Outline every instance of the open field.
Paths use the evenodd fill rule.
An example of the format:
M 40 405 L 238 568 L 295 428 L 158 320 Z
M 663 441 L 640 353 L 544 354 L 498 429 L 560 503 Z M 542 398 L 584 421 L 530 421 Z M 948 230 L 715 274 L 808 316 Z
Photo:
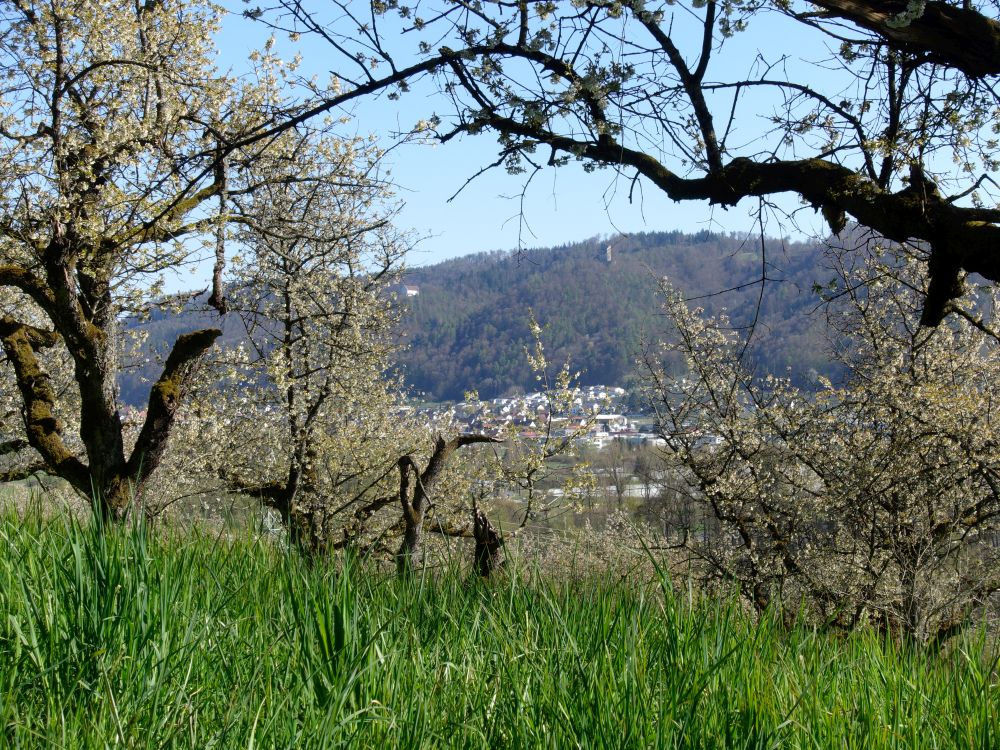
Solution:
M 591 576 L 556 581 L 535 570 L 502 576 L 490 583 L 472 582 L 458 570 L 436 570 L 402 582 L 359 562 L 309 566 L 268 541 L 124 530 L 100 531 L 59 518 L 45 521 L 6 514 L 0 521 L 0 747 L 278 748 L 291 747 L 819 747 L 1000 747 L 998 651 L 985 633 L 970 633 L 939 651 L 900 646 L 871 634 L 837 636 L 750 619 L 734 602 L 696 601 L 661 577 L 646 581 L 598 580 Z

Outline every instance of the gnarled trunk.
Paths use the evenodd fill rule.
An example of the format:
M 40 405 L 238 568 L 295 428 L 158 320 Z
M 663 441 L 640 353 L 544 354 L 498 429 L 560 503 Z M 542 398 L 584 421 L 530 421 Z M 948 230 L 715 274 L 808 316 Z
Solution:
M 398 464 L 400 479 L 399 497 L 404 523 L 404 532 L 402 541 L 396 556 L 397 569 L 401 575 L 411 572 L 419 565 L 419 553 L 424 519 L 427 507 L 428 495 L 440 477 L 447 462 L 453 453 L 463 446 L 477 443 L 502 442 L 498 439 L 485 435 L 460 435 L 446 442 L 442 436 L 437 437 L 434 450 L 423 472 L 419 472 L 411 456 L 407 455 L 400 458 Z M 410 487 L 411 471 L 415 482 L 411 494 Z
M 37 357 L 38 350 L 56 345 L 63 339 L 58 333 L 30 326 L 7 317 L 0 320 L 0 341 L 12 365 L 24 406 L 24 419 L 27 441 L 40 455 L 48 471 L 66 480 L 81 494 L 94 498 L 101 516 L 105 521 L 118 522 L 125 519 L 147 481 L 161 461 L 177 409 L 181 402 L 193 365 L 221 333 L 218 329 L 208 329 L 182 335 L 178 338 L 159 379 L 151 389 L 146 419 L 129 460 L 124 457 L 122 427 L 113 395 L 114 368 L 110 367 L 105 333 L 95 328 L 90 346 L 74 353 L 76 379 L 82 400 L 80 433 L 87 455 L 86 464 L 66 446 L 63 437 L 64 426 L 55 414 L 57 397 L 50 378 Z
M 426 489 L 411 457 L 407 455 L 398 459 L 398 468 L 400 481 L 399 498 L 402 508 L 404 527 L 403 537 L 396 558 L 397 571 L 401 575 L 408 574 L 418 567 L 421 536 L 425 507 Z M 411 468 L 417 480 L 411 499 L 410 492 L 410 474 Z M 443 441 L 439 436 L 435 456 L 438 450 Z

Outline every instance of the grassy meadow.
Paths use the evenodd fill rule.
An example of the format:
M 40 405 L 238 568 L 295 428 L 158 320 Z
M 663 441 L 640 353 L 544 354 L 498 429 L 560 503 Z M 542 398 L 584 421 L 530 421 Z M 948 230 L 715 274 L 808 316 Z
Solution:
M 356 562 L 309 566 L 270 541 L 129 530 L 100 531 L 60 517 L 48 520 L 7 514 L 0 519 L 0 748 L 261 748 L 515 748 L 736 747 L 867 748 L 1000 747 L 998 653 L 984 633 L 970 633 L 939 651 L 900 646 L 871 634 L 830 635 L 747 617 L 734 601 L 695 601 L 662 576 L 627 583 L 588 575 L 555 580 L 535 570 L 505 575 L 489 583 L 470 581 L 458 566 L 401 580 Z

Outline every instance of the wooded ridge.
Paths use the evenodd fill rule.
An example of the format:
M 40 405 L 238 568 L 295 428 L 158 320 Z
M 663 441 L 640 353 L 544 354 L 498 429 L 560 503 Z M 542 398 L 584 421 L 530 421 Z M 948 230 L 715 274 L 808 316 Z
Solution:
M 821 245 L 768 239 L 762 245 L 757 237 L 706 233 L 656 232 L 597 238 L 555 247 L 478 253 L 407 271 L 404 287 L 397 291 L 404 312 L 397 366 L 415 395 L 431 400 L 461 400 L 467 390 L 476 390 L 484 399 L 536 389 L 523 349 L 531 340 L 528 326 L 530 309 L 544 328 L 550 361 L 561 364 L 569 358 L 573 371 L 581 371 L 580 384 L 626 385 L 632 381 L 633 363 L 644 336 L 654 338 L 664 327 L 656 297 L 656 279 L 664 275 L 712 314 L 726 308 L 734 326 L 757 325 L 748 355 L 760 372 L 791 376 L 796 383 L 807 386 L 819 374 L 836 377 L 838 371 L 827 355 L 826 323 L 816 286 L 825 286 L 834 274 L 826 269 Z M 214 311 L 201 313 L 194 302 L 178 315 L 158 315 L 144 325 L 150 331 L 144 353 L 165 352 L 177 333 L 197 325 L 218 324 Z M 150 377 L 159 369 L 149 363 L 126 372 L 121 381 L 121 399 L 128 404 L 144 404 Z M 236 313 L 231 313 L 223 319 L 221 345 L 234 345 L 246 335 Z

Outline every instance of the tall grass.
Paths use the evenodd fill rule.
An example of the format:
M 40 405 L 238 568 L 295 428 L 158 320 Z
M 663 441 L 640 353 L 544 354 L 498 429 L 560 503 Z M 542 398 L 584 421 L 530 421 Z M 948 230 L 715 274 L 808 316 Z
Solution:
M 20 520 L 10 515 L 0 519 L 0 747 L 258 748 L 312 747 L 610 747 L 894 747 L 999 747 L 997 655 L 982 634 L 967 637 L 943 653 L 901 647 L 870 634 L 836 638 L 803 629 L 789 632 L 770 619 L 750 620 L 734 602 L 693 602 L 661 578 L 644 585 L 598 580 L 550 580 L 536 574 L 505 577 L 484 586 L 455 572 L 400 581 L 348 561 L 313 568 L 269 544 L 194 536 L 166 539 L 137 529 L 101 531 L 69 521 Z

